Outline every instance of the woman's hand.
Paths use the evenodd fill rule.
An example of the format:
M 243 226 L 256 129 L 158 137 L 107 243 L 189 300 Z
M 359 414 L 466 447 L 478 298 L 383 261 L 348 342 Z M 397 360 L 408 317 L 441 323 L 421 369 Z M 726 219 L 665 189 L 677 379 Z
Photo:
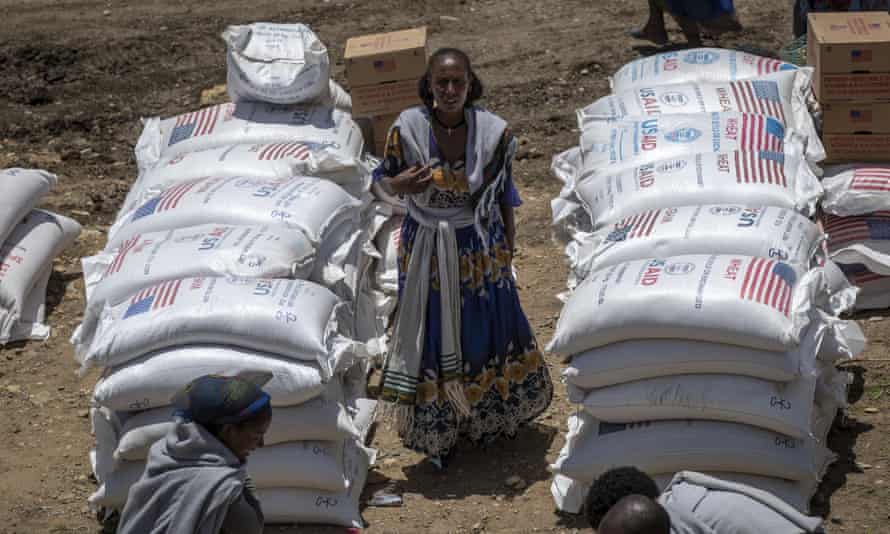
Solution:
M 417 164 L 402 172 L 394 177 L 390 177 L 384 180 L 394 193 L 399 194 L 418 194 L 424 192 L 429 186 L 432 180 L 432 176 L 429 165 L 422 165 Z

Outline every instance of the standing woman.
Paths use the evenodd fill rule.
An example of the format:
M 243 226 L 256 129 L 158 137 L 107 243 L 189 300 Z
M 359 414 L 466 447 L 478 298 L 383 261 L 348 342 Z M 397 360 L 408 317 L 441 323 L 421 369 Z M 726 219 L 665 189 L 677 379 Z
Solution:
M 404 196 L 408 207 L 399 247 L 399 305 L 392 345 L 384 367 L 382 397 L 389 404 L 404 445 L 425 454 L 441 470 L 461 437 L 473 445 L 487 445 L 500 436 L 514 437 L 519 427 L 544 411 L 551 401 L 553 389 L 549 373 L 529 324 L 521 308 L 512 269 L 515 235 L 514 209 L 521 203 L 512 178 L 512 160 L 517 144 L 502 118 L 474 105 L 484 90 L 465 52 L 447 47 L 432 54 L 418 90 L 424 105 L 403 111 L 389 132 L 383 161 L 374 175 L 390 191 Z

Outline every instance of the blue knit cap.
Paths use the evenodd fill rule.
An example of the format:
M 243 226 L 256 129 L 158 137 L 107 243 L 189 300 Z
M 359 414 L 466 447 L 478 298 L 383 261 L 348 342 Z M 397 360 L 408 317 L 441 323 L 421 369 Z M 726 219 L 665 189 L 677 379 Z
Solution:
M 240 423 L 269 406 L 271 397 L 257 384 L 257 375 L 251 374 L 252 379 L 239 376 L 230 377 L 215 375 L 206 375 L 193 380 L 174 398 L 174 404 L 177 409 L 175 415 L 205 425 L 219 425 Z M 272 376 L 266 372 L 267 377 L 261 377 L 263 384 Z

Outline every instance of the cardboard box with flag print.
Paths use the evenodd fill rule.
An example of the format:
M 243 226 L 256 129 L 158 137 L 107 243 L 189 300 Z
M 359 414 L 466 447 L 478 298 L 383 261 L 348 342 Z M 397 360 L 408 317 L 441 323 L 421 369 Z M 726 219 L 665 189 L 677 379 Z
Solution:
M 829 162 L 864 161 L 890 161 L 890 102 L 852 102 L 850 103 L 827 103 L 822 105 L 823 115 L 823 139 Z
M 386 33 L 361 36 L 350 38 L 347 42 L 344 56 L 347 79 L 349 83 L 354 115 L 358 117 L 371 117 L 398 113 L 407 108 L 420 104 L 417 88 L 418 81 L 425 72 L 427 59 L 427 32 L 425 27 Z
M 841 12 L 809 13 L 808 18 L 808 44 L 807 59 L 809 64 L 815 67 L 814 91 L 820 103 L 852 101 L 862 102 L 890 100 L 890 13 L 877 12 Z

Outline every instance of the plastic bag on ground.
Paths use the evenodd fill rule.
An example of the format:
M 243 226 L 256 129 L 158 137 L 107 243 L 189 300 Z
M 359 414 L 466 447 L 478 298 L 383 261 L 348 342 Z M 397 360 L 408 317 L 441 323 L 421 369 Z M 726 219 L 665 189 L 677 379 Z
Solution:
M 771 117 L 737 112 L 717 112 L 711 113 L 665 115 L 647 118 L 632 118 L 588 124 L 581 132 L 580 145 L 585 169 L 605 173 L 628 166 L 637 166 L 669 158 L 675 158 L 702 153 L 715 153 L 739 151 L 750 152 L 770 152 L 805 156 L 809 162 L 821 162 L 819 142 L 814 142 L 792 128 Z M 769 178 L 770 169 L 764 168 L 760 176 L 752 174 L 753 179 Z
M 217 178 L 213 177 L 179 184 L 154 197 L 117 221 L 109 231 L 109 240 L 105 250 L 117 249 L 125 241 L 138 234 L 152 233 L 208 224 L 282 227 L 301 230 L 313 244 L 318 246 L 342 225 L 357 225 L 360 219 L 363 203 L 351 196 L 336 184 L 312 177 L 298 177 L 287 179 L 257 179 L 246 177 Z
M 725 82 L 755 78 L 781 71 L 798 70 L 797 65 L 736 50 L 713 48 L 696 48 L 687 50 L 661 53 L 635 60 L 623 66 L 610 79 L 612 91 L 616 93 L 641 87 L 681 83 L 706 82 Z
M 94 387 L 93 400 L 96 404 L 121 412 L 146 410 L 170 405 L 173 396 L 195 378 L 210 374 L 219 374 L 231 376 L 246 370 L 272 373 L 273 377 L 263 388 L 269 393 L 273 407 L 297 405 L 310 400 L 324 393 L 329 375 L 316 364 L 229 346 L 195 345 L 172 347 L 129 362 L 123 366 L 108 370 Z M 348 354 L 334 365 L 335 369 L 347 366 L 350 358 Z
M 0 248 L 0 344 L 6 343 L 13 337 L 18 337 L 22 331 L 13 332 L 21 318 L 29 297 L 39 285 L 45 286 L 46 269 L 52 267 L 52 261 L 75 241 L 81 230 L 81 225 L 72 219 L 41 210 L 33 210 L 18 224 Z M 40 311 L 31 309 L 30 313 L 32 318 Z
M 768 152 L 739 152 L 687 155 L 605 173 L 586 173 L 578 165 L 580 160 L 577 151 L 568 151 L 554 158 L 552 170 L 565 184 L 559 196 L 551 201 L 554 225 L 569 236 L 577 231 L 590 232 L 618 222 L 639 213 L 652 210 L 666 210 L 680 206 L 725 204 L 752 206 L 770 206 L 792 209 L 806 215 L 812 215 L 822 194 L 822 187 L 804 159 L 798 156 Z
M 0 210 L 0 244 L 5 243 L 9 235 L 27 214 L 38 204 L 40 200 L 58 181 L 56 175 L 37 169 L 7 168 L 0 170 Z
M 569 287 L 575 287 L 591 272 L 614 264 L 653 256 L 660 257 L 694 254 L 738 254 L 776 259 L 808 268 L 822 241 L 820 228 L 807 218 L 788 208 L 762 206 L 722 204 L 690 206 L 653 210 L 636 214 L 592 233 L 578 233 L 565 249 L 570 263 Z
M 827 213 L 840 216 L 845 216 L 865 215 L 881 211 L 890 211 L 890 165 L 884 165 L 873 163 L 859 163 L 855 164 L 826 166 L 822 183 L 825 190 L 825 197 L 822 204 L 823 210 Z
M 227 88 L 232 101 L 254 101 L 281 104 L 295 104 L 312 101 L 325 96 L 329 90 L 330 67 L 327 49 L 310 28 L 303 24 L 254 23 L 249 25 L 230 25 L 221 35 L 227 46 Z
M 562 311 L 553 338 L 548 346 L 549 351 L 569 355 L 621 341 L 650 338 L 682 339 L 723 343 L 771 351 L 787 351 L 798 345 L 802 331 L 810 322 L 815 298 L 826 291 L 825 276 L 820 268 L 805 271 L 784 262 L 757 257 L 722 255 L 696 255 L 631 261 L 594 272 L 572 293 Z M 856 292 L 849 286 L 845 291 Z
M 241 102 L 216 105 L 164 119 L 158 117 L 147 119 L 135 149 L 137 161 L 140 171 L 145 171 L 162 158 L 217 147 L 222 147 L 240 143 L 253 145 L 273 143 L 284 143 L 311 142 L 326 146 L 341 153 L 345 160 L 356 160 L 361 156 L 363 145 L 361 131 L 348 112 L 320 106 L 280 105 L 264 103 Z
M 569 417 L 569 432 L 566 445 L 551 468 L 555 472 L 580 481 L 591 482 L 602 473 L 615 466 L 632 465 L 647 473 L 669 473 L 686 469 L 700 471 L 726 471 L 781 478 L 795 481 L 814 482 L 819 480 L 835 457 L 830 451 L 810 438 L 800 439 L 743 424 L 695 420 L 624 423 L 601 423 L 584 412 Z

